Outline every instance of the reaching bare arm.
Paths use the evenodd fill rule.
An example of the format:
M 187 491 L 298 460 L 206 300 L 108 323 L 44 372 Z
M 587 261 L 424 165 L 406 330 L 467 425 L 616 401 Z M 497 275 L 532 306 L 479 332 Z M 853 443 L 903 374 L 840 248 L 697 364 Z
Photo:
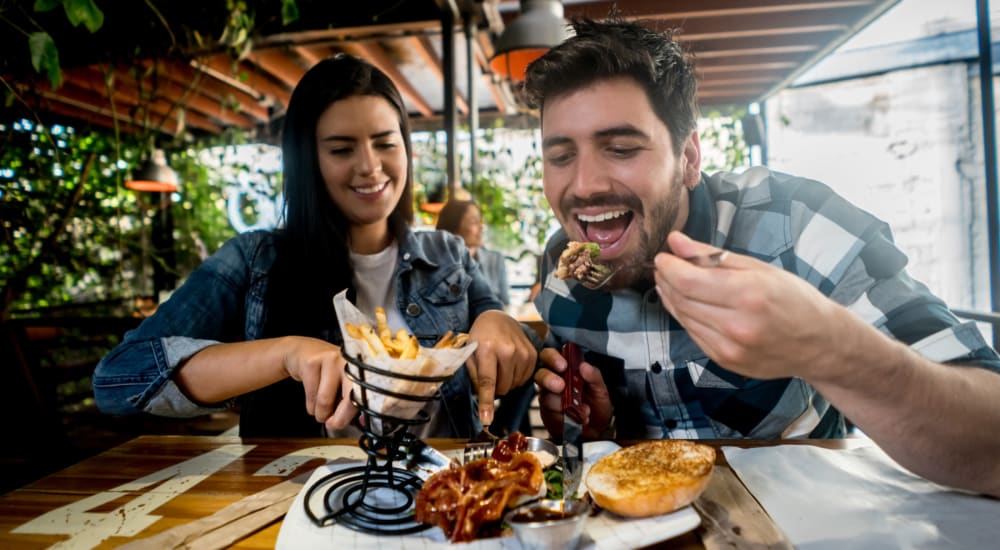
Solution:
M 827 398 L 899 463 L 920 475 L 944 484 L 1000 497 L 1000 433 L 994 428 L 1000 425 L 1000 375 L 981 368 L 938 364 L 923 357 L 908 347 L 887 337 L 843 309 L 844 323 L 849 326 L 842 334 L 854 334 L 841 347 L 847 356 L 839 367 L 822 369 L 828 376 L 815 376 L 808 380 Z
M 1000 497 L 1000 401 L 1000 374 L 983 369 L 937 364 L 884 334 L 795 275 L 746 256 L 730 253 L 720 267 L 699 268 L 676 256 L 662 254 L 657 257 L 656 284 L 665 308 L 681 323 L 701 349 L 718 364 L 743 375 L 761 379 L 798 377 L 808 382 L 904 466 L 931 480 Z M 713 252 L 714 248 L 675 233 L 668 240 L 675 255 L 686 257 Z
M 286 337 L 217 345 L 206 348 L 189 358 L 179 369 L 176 376 L 177 385 L 192 399 L 202 403 L 217 403 L 268 386 L 289 376 L 303 383 L 307 412 L 330 429 L 339 429 L 348 425 L 356 412 L 349 399 L 350 384 L 344 383 L 343 374 L 346 362 L 340 354 L 340 348 L 319 339 L 292 336 Z

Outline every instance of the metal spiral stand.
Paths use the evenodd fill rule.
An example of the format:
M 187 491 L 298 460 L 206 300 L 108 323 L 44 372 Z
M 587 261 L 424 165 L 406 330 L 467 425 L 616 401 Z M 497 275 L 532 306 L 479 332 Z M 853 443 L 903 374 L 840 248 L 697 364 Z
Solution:
M 358 531 L 377 534 L 406 534 L 422 531 L 432 526 L 414 521 L 413 509 L 416 495 L 423 483 L 422 479 L 412 472 L 394 465 L 407 457 L 418 440 L 408 429 L 425 423 L 431 418 L 423 409 L 413 418 L 401 418 L 379 413 L 368 406 L 370 392 L 402 400 L 416 402 L 428 402 L 441 398 L 437 391 L 428 396 L 411 395 L 392 392 L 373 383 L 367 373 L 376 374 L 392 379 L 441 384 L 448 376 L 419 376 L 396 373 L 372 366 L 345 354 L 348 365 L 345 372 L 356 386 L 351 399 L 364 418 L 359 446 L 369 456 L 366 465 L 341 469 L 320 479 L 308 489 L 304 501 L 306 514 L 314 524 L 321 527 L 337 523 Z M 311 505 L 316 500 L 320 500 L 321 505 Z

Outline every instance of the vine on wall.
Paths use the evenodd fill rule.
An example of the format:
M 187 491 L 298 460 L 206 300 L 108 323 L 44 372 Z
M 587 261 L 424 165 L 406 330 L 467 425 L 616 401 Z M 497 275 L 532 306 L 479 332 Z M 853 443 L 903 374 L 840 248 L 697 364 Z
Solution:
M 127 139 L 119 141 L 104 133 L 56 125 L 45 127 L 23 119 L 12 123 L 0 123 L 0 284 L 3 288 L 0 319 L 7 317 L 11 311 L 65 304 L 124 299 L 151 294 L 150 263 L 163 260 L 150 251 L 149 242 L 152 220 L 156 212 L 152 195 L 134 192 L 123 187 L 130 167 L 137 165 L 146 152 L 146 143 Z M 197 150 L 192 147 L 170 154 L 169 163 L 181 180 L 181 191 L 172 196 L 176 263 L 168 267 L 181 277 L 185 275 L 234 233 L 226 218 L 223 193 L 226 182 L 216 177 L 197 160 Z M 245 140 L 241 133 L 218 137 L 217 141 L 231 143 Z

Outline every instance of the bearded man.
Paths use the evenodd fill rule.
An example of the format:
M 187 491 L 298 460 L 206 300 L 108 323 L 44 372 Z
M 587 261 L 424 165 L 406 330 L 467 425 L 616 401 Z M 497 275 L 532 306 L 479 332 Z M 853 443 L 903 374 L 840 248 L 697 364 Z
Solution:
M 941 300 L 905 272 L 906 256 L 894 245 L 888 226 L 815 181 L 753 167 L 741 174 L 702 175 L 696 123 L 696 73 L 673 38 L 632 23 L 577 21 L 574 36 L 529 66 L 524 90 L 541 112 L 544 192 L 563 228 L 547 244 L 542 270 L 544 286 L 535 303 L 550 328 L 550 346 L 574 341 L 586 351 L 580 372 L 586 383 L 584 436 L 593 437 L 646 438 L 746 438 L 843 437 L 847 417 L 905 467 L 934 481 L 1000 497 L 1000 359 L 972 323 L 960 323 Z M 596 289 L 551 275 L 568 241 L 588 241 L 601 247 L 596 261 L 615 273 L 607 284 Z M 566 361 L 551 347 L 540 354 L 545 367 L 536 372 L 544 423 L 557 436 L 561 431 L 560 397 Z M 725 250 L 718 262 L 694 261 Z

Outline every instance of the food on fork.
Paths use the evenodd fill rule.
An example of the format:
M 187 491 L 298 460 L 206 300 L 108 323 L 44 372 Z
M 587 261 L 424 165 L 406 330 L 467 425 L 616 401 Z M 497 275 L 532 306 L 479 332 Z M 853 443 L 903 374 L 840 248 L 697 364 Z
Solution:
M 499 444 L 492 457 L 479 459 L 459 467 L 455 467 L 435 473 L 426 481 L 416 497 L 415 506 L 415 520 L 439 526 L 452 542 L 464 542 L 501 534 L 501 519 L 508 508 L 522 495 L 537 495 L 543 486 L 543 469 L 537 458 L 531 453 L 526 451 L 524 436 L 516 432 Z
M 611 272 L 609 267 L 594 262 L 600 254 L 600 248 L 596 243 L 588 242 L 569 241 L 565 250 L 561 253 L 555 273 L 556 276 L 564 280 L 571 278 L 582 281 Z
M 712 473 L 715 460 L 715 451 L 712 447 L 683 440 L 657 440 L 622 448 L 598 460 L 590 470 L 586 478 L 586 485 L 595 503 L 611 512 L 628 517 L 645 517 L 659 515 L 682 508 L 697 499 L 707 486 Z

